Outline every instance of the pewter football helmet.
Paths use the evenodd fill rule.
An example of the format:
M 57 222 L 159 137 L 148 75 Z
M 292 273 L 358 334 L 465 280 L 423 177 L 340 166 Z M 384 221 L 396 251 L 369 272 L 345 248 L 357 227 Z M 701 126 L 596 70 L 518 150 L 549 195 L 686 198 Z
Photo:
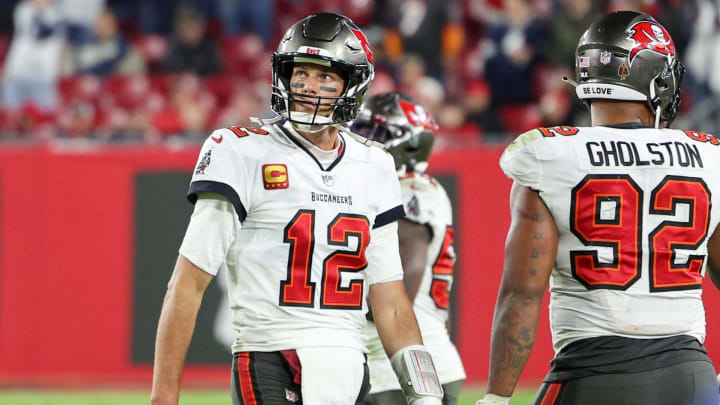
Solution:
M 632 11 L 621 11 L 604 15 L 592 23 L 579 40 L 576 52 L 576 64 L 577 96 L 584 101 L 595 99 L 603 99 L 633 101 L 645 101 L 650 109 L 656 117 L 656 128 L 662 119 L 669 126 L 676 116 L 680 102 L 680 85 L 685 69 L 684 65 L 678 60 L 674 43 L 667 30 L 649 15 Z
M 374 65 L 373 54 L 366 37 L 361 31 L 349 18 L 333 13 L 318 13 L 309 16 L 292 26 L 285 34 L 272 58 L 273 79 L 271 104 L 272 110 L 292 122 L 306 127 L 318 125 L 330 125 L 350 121 L 356 117 L 370 83 L 374 76 Z M 292 91 L 290 85 L 294 64 L 303 62 L 315 63 L 334 68 L 345 81 L 343 92 L 339 97 L 326 97 L 314 96 Z M 315 105 L 314 114 L 292 112 L 291 103 L 301 103 Z M 329 117 L 318 115 L 319 108 L 327 106 L 335 107 Z
M 409 97 L 398 93 L 386 93 L 374 96 L 368 99 L 356 119 L 350 127 L 351 131 L 371 140 L 384 144 L 395 161 L 396 169 L 408 171 L 424 171 L 434 143 L 434 139 L 438 126 L 424 107 Z

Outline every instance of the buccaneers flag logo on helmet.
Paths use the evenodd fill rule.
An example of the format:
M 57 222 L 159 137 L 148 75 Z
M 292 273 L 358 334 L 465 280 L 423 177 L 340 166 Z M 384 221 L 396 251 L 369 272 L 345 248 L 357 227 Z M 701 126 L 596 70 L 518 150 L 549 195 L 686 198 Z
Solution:
M 434 132 L 437 130 L 437 125 L 423 106 L 401 99 L 398 99 L 398 103 L 405 115 L 409 123 L 414 126 L 421 126 L 426 129 L 430 130 Z
M 628 39 L 634 40 L 635 44 L 631 50 L 629 56 L 629 63 L 632 64 L 633 60 L 638 53 L 645 51 L 651 51 L 666 56 L 675 56 L 675 46 L 667 30 L 659 24 L 647 21 L 643 21 L 635 24 L 628 29 Z

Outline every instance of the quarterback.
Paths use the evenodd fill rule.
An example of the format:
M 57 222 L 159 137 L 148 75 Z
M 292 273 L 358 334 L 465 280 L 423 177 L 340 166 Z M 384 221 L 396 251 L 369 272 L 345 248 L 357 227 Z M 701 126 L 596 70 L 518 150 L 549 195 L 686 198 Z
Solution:
M 507 404 L 532 349 L 545 290 L 550 287 L 550 323 L 555 356 L 534 404 L 558 404 L 717 405 L 720 401 L 714 368 L 703 345 L 706 321 L 702 299 L 702 283 L 706 272 L 720 289 L 720 140 L 712 135 L 697 131 L 669 129 L 680 104 L 680 83 L 686 68 L 677 59 L 675 45 L 665 28 L 648 15 L 627 10 L 602 16 L 590 25 L 579 41 L 576 58 L 576 92 L 591 109 L 592 128 L 564 126 L 531 130 L 508 147 L 499 161 L 504 173 L 515 181 L 510 194 L 512 220 L 506 241 L 505 267 L 494 313 L 488 393 L 478 404 Z
M 424 107 L 407 97 L 398 93 L 387 93 L 374 96 L 366 101 L 356 120 L 352 123 L 351 130 L 371 140 L 383 143 L 394 159 L 399 176 L 406 216 L 398 221 L 400 252 L 405 275 L 404 280 L 407 293 L 412 302 L 425 347 L 430 351 L 444 392 L 443 405 L 456 405 L 465 374 L 461 360 L 446 328 L 453 277 L 454 262 L 452 207 L 446 192 L 437 180 L 424 173 L 433 144 L 437 125 Z M 369 395 L 363 405 L 405 405 L 406 401 L 390 362 L 384 351 L 374 322 L 369 322 L 366 328 L 369 337 L 368 346 L 368 359 L 371 386 Z
M 374 73 L 372 52 L 365 36 L 350 19 L 336 14 L 319 12 L 293 25 L 284 35 L 272 59 L 273 77 L 272 108 L 278 116 L 253 128 L 234 127 L 214 131 L 203 145 L 187 195 L 195 205 L 168 288 L 157 331 L 152 397 L 152 404 L 177 404 L 184 359 L 204 290 L 214 274 L 227 271 L 228 293 L 236 337 L 232 347 L 232 400 L 235 405 L 273 404 L 344 405 L 358 403 L 368 390 L 368 373 L 365 358 L 365 314 L 369 300 L 382 342 L 411 404 L 439 404 L 443 394 L 429 352 L 423 347 L 420 332 L 403 286 L 403 272 L 398 251 L 397 220 L 405 215 L 392 157 L 366 140 L 342 128 L 340 124 L 355 118 Z

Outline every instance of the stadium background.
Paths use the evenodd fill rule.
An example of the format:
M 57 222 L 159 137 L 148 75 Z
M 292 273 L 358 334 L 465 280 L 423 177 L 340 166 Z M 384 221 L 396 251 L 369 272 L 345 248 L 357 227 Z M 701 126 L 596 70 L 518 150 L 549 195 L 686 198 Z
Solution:
M 149 386 L 155 326 L 164 291 L 191 208 L 183 198 L 202 141 L 212 128 L 248 124 L 248 117 L 268 114 L 270 87 L 270 55 L 285 27 L 313 11 L 334 11 L 350 16 L 364 29 L 373 47 L 378 72 L 370 94 L 396 90 L 411 94 L 431 109 L 441 127 L 430 169 L 450 190 L 456 210 L 458 263 L 455 289 L 453 333 L 467 369 L 469 383 L 481 384 L 487 377 L 490 325 L 502 264 L 504 238 L 509 222 L 507 197 L 510 184 L 496 165 L 503 147 L 517 134 L 536 126 L 587 125 L 588 115 L 559 78 L 572 72 L 576 39 L 599 12 L 621 9 L 643 10 L 657 17 L 669 30 L 689 71 L 677 126 L 716 133 L 720 81 L 710 73 L 720 71 L 719 6 L 710 1 L 470 0 L 312 0 L 215 0 L 182 2 L 167 0 L 7 0 L 0 3 L 0 49 L 2 72 L 0 115 L 0 387 L 45 387 Z M 220 344 L 214 324 L 222 291 L 211 285 L 201 311 L 184 379 L 188 387 L 226 386 L 228 376 L 227 348 Z M 552 354 L 545 311 L 536 345 L 521 384 L 532 387 L 546 373 Z M 716 363 L 720 356 L 720 293 L 708 282 L 705 292 L 708 324 L 707 347 Z

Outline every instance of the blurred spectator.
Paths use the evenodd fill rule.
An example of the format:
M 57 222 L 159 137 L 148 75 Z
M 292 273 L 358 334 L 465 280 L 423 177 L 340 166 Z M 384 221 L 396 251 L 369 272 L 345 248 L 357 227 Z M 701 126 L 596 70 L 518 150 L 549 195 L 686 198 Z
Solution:
M 249 83 L 239 82 L 234 85 L 234 91 L 226 107 L 220 111 L 213 127 L 247 126 L 252 124 L 249 117 L 260 117 L 269 107 L 269 102 L 270 94 L 266 83 L 262 82 Z
M 546 48 L 546 56 L 557 66 L 566 66 L 574 70 L 575 60 L 575 50 L 578 40 L 590 24 L 594 21 L 598 14 L 590 0 L 561 0 L 560 3 L 558 13 L 552 18 L 552 22 L 549 26 L 549 36 Z
M 494 104 L 522 103 L 532 101 L 534 97 L 533 90 L 533 71 L 539 56 L 544 50 L 543 26 L 534 17 L 532 6 L 528 0 L 503 0 L 506 18 L 487 27 L 487 34 L 489 43 L 485 77 L 490 84 Z
M 114 74 L 132 74 L 144 72 L 144 61 L 140 55 L 124 37 L 119 31 L 116 19 L 111 10 L 105 9 L 100 14 L 95 24 L 94 34 L 91 40 L 76 46 L 72 53 L 71 62 L 73 66 L 72 72 L 83 74 L 88 73 L 103 76 Z
M 65 41 L 64 29 L 57 9 L 50 0 L 25 0 L 18 4 L 14 13 L 14 22 L 15 30 L 5 64 L 2 90 L 4 106 L 9 108 L 16 109 L 22 107 L 26 103 L 32 103 L 37 107 L 44 110 L 53 110 L 56 106 L 57 100 L 57 83 L 60 67 L 60 59 Z
M 399 14 L 396 23 L 397 29 L 403 40 L 403 45 L 405 53 L 418 55 L 423 59 L 427 73 L 436 78 L 441 78 L 443 71 L 443 38 L 444 30 L 449 21 L 450 7 L 453 3 L 445 0 L 400 0 L 396 6 Z
M 231 35 L 236 35 L 247 32 L 252 32 L 260 36 L 265 44 L 269 46 L 273 38 L 274 25 L 275 0 L 216 0 L 217 6 L 218 16 L 221 20 L 226 34 Z
M 502 122 L 499 117 L 499 113 L 495 110 L 491 104 L 491 92 L 490 87 L 485 81 L 479 80 L 474 80 L 467 85 L 463 97 L 463 105 L 466 111 L 467 119 L 477 128 L 479 133 L 482 133 L 487 140 L 496 139 L 503 136 L 505 129 Z
M 163 65 L 164 70 L 168 72 L 192 72 L 202 75 L 209 75 L 217 72 L 221 69 L 218 48 L 214 40 L 205 33 L 205 22 L 202 16 L 192 9 L 188 8 L 181 8 L 176 11 L 175 31 L 171 41 L 170 49 Z
M 105 0 L 52 0 L 56 5 L 61 17 L 67 26 L 67 35 L 70 42 L 75 43 L 80 43 L 90 40 L 93 36 L 94 26 L 102 11 L 105 5 Z
M 695 21 L 698 16 L 698 1 L 666 0 L 661 0 L 659 3 L 660 11 L 658 17 L 659 22 L 667 29 L 673 39 L 676 49 L 680 56 L 680 60 L 684 60 L 685 55 L 695 24 L 689 23 Z
M 693 32 L 686 53 L 685 63 L 689 70 L 683 83 L 684 87 L 688 88 L 695 98 L 705 97 L 709 94 L 720 95 L 720 76 L 716 75 L 720 67 L 720 5 L 714 0 L 697 0 L 698 8 L 697 19 L 693 27 Z
M 215 101 L 210 94 L 203 89 L 197 77 L 186 73 L 173 81 L 169 90 L 170 100 L 166 108 L 156 113 L 152 118 L 152 124 L 162 137 L 173 135 L 183 135 L 195 137 L 199 140 L 203 136 L 207 135 L 209 128 L 211 112 L 215 106 Z
M 481 131 L 473 122 L 467 119 L 467 112 L 463 104 L 457 99 L 451 98 L 444 103 L 440 108 L 437 117 L 440 135 L 437 142 L 442 145 L 455 144 L 467 144 L 479 142 Z
M 417 100 L 420 104 L 424 106 L 434 115 L 438 113 L 440 105 L 443 103 L 445 95 L 443 86 L 438 80 L 425 74 L 425 68 L 423 60 L 419 56 L 412 54 L 408 54 L 403 60 L 396 74 L 399 82 L 398 87 L 399 91 Z

